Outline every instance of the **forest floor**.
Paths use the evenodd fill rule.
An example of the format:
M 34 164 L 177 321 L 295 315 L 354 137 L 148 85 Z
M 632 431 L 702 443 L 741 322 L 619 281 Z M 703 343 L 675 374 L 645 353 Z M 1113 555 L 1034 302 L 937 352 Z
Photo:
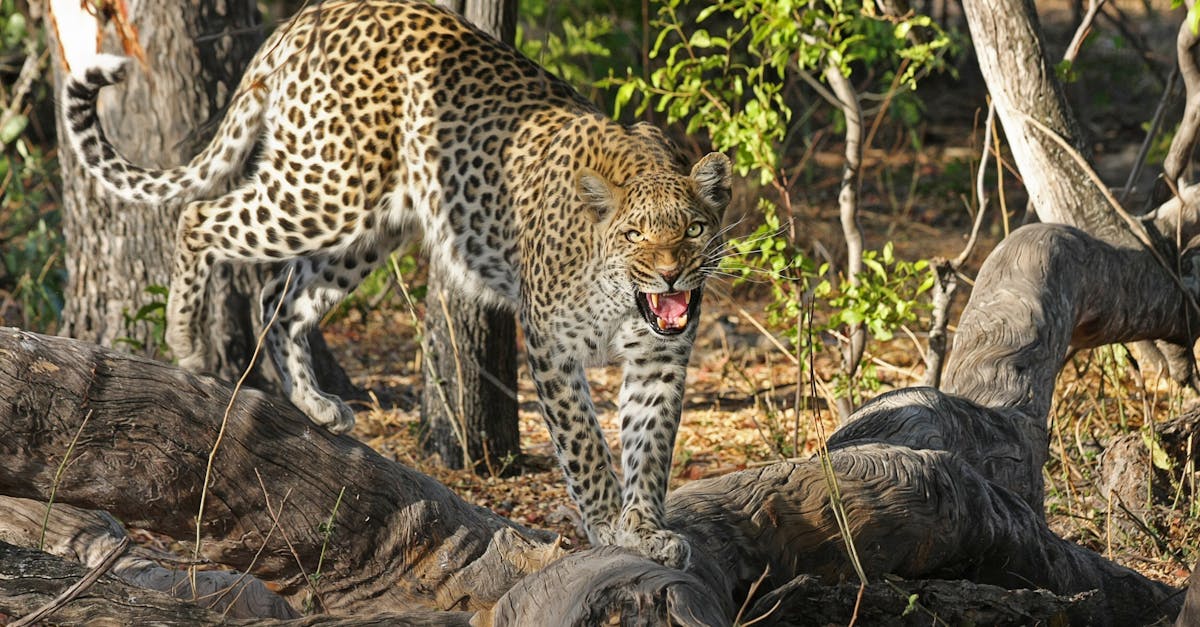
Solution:
M 1141 372 L 1122 346 L 1080 352 L 1069 357 L 1058 379 L 1055 401 L 1049 417 L 1050 460 L 1045 469 L 1047 515 L 1055 532 L 1156 579 L 1181 586 L 1200 556 L 1200 497 L 1197 473 L 1176 469 L 1172 503 L 1145 509 L 1104 500 L 1096 483 L 1103 449 L 1125 433 L 1147 433 L 1151 424 L 1177 416 L 1197 396 L 1153 372 Z M 672 486 L 794 456 L 809 457 L 838 424 L 837 412 L 808 396 L 805 374 L 784 351 L 780 331 L 762 329 L 771 292 L 764 285 L 710 282 L 700 334 L 690 365 L 683 420 L 675 447 Z M 396 296 L 359 298 L 326 326 L 326 338 L 355 383 L 372 394 L 373 402 L 360 405 L 355 436 L 382 453 L 430 475 L 468 499 L 526 526 L 554 530 L 579 545 L 584 543 L 577 513 L 566 493 L 523 361 L 518 388 L 523 454 L 520 476 L 500 477 L 446 469 L 422 453 L 418 442 L 421 384 L 417 317 Z M 893 241 L 897 258 L 911 260 L 958 256 L 970 231 L 974 170 L 978 161 L 985 102 L 981 82 L 968 71 L 948 83 L 927 87 L 918 151 L 912 150 L 911 134 L 882 132 L 866 156 L 861 222 L 871 249 Z M 1092 138 L 1099 169 L 1119 187 L 1145 134 L 1142 130 L 1164 78 L 1147 69 L 1154 54 L 1170 58 L 1175 26 L 1167 20 L 1140 32 L 1120 31 L 1112 22 L 1094 38 L 1077 66 L 1081 75 L 1110 77 L 1070 85 L 1072 104 Z M 813 174 L 805 184 L 796 223 L 807 248 L 834 260 L 842 247 L 835 206 L 841 154 L 834 138 L 814 151 Z M 887 342 L 871 341 L 867 351 L 880 385 L 866 397 L 921 382 L 928 315 Z M 974 252 L 964 267 L 950 330 L 969 294 L 969 280 L 997 241 L 1025 220 L 1020 182 L 1009 171 Z M 618 446 L 615 400 L 621 382 L 618 368 L 591 368 L 589 378 L 604 433 L 613 447 Z M 815 361 L 816 377 L 829 382 L 837 371 L 836 350 L 822 350 Z M 730 216 L 755 205 L 744 189 Z M 1051 3 L 1047 12 L 1059 11 L 1057 22 L 1070 20 L 1063 3 Z M 1133 11 L 1150 5 L 1119 1 L 1116 8 Z M 1051 32 L 1051 42 L 1069 39 L 1070 32 Z M 824 337 L 828 349 L 837 341 Z

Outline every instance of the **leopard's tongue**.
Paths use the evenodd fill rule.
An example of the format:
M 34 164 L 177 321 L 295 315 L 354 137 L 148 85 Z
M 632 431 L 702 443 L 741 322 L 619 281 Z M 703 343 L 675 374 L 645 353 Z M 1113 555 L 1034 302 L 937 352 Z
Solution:
M 680 328 L 686 325 L 688 307 L 690 299 L 690 292 L 682 291 L 680 292 L 653 294 L 645 294 L 650 309 L 658 318 L 660 328 Z

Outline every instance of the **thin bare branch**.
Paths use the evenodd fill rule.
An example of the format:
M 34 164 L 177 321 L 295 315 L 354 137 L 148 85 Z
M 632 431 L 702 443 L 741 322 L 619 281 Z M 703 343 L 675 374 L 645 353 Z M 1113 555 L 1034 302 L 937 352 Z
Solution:
M 1089 0 L 1089 5 L 1088 10 L 1083 17 L 1064 55 L 1064 60 L 1070 62 L 1074 62 L 1084 41 L 1090 32 L 1091 28 L 1100 9 L 1105 4 L 1106 0 Z
M 1185 172 L 1190 164 L 1200 129 L 1200 67 L 1197 60 L 1197 44 L 1200 40 L 1200 36 L 1193 31 L 1188 20 L 1184 20 L 1179 29 L 1176 41 L 1176 51 L 1179 71 L 1183 79 L 1186 92 L 1185 110 L 1178 129 L 1163 164 L 1164 175 L 1179 188 L 1186 186 Z

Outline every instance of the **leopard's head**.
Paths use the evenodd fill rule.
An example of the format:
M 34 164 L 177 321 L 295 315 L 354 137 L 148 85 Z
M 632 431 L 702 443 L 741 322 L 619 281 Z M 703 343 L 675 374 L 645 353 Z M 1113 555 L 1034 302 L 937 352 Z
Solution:
M 704 278 L 713 270 L 722 246 L 720 221 L 730 200 L 731 164 L 722 153 L 710 153 L 698 162 L 687 176 L 669 171 L 653 171 L 635 175 L 617 186 L 592 170 L 584 169 L 577 174 L 576 190 L 580 198 L 592 213 L 601 231 L 606 267 L 623 275 L 623 297 L 630 297 L 651 330 L 664 336 L 682 333 L 697 317 Z

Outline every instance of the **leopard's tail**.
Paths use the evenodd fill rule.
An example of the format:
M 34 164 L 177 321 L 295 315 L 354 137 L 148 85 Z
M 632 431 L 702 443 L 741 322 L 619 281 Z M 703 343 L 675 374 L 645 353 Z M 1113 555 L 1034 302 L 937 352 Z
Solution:
M 88 172 L 109 191 L 125 201 L 148 203 L 196 199 L 223 185 L 233 176 L 239 174 L 257 139 L 262 123 L 263 96 L 255 90 L 239 89 L 217 131 L 216 138 L 188 164 L 168 169 L 150 169 L 135 165 L 119 154 L 105 134 L 96 113 L 99 89 L 125 80 L 131 62 L 129 58 L 101 53 L 86 67 L 74 69 L 65 86 L 63 104 L 65 108 L 66 132 L 70 144 Z M 234 125 L 251 126 L 237 132 Z

